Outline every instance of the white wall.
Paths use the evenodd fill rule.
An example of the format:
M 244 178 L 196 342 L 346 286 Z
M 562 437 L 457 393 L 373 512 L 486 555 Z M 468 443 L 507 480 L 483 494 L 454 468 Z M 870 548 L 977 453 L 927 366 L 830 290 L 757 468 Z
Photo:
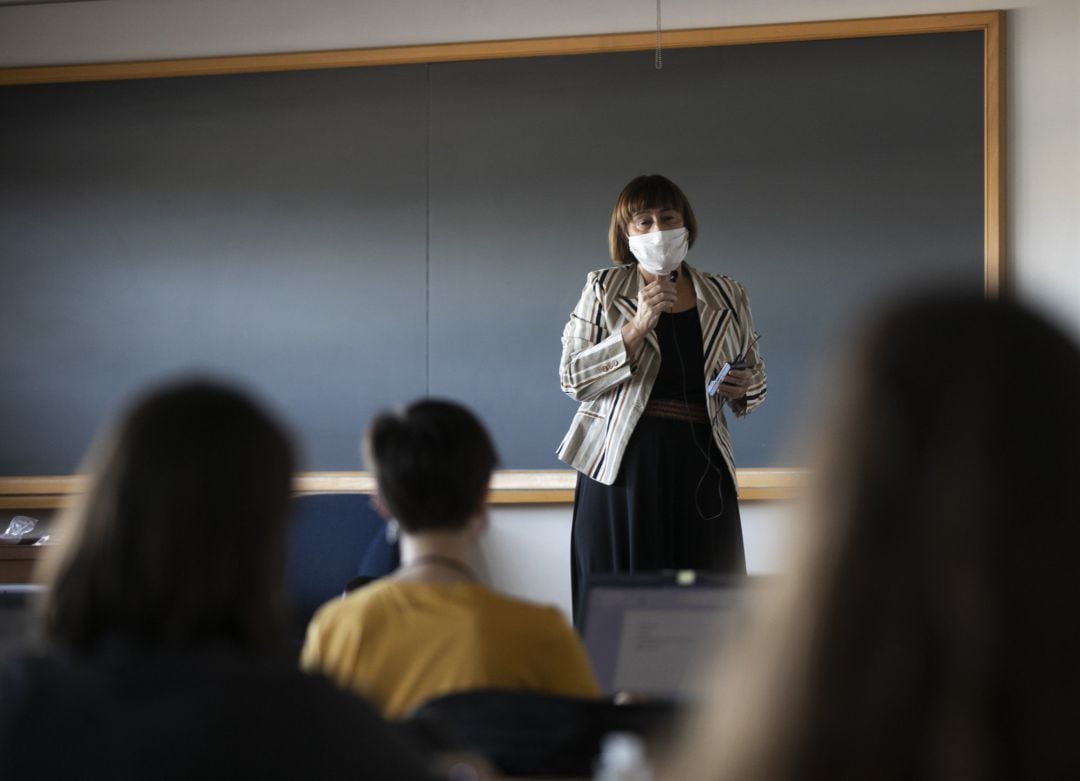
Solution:
M 72 63 L 379 46 L 648 30 L 655 24 L 654 0 L 204 0 L 103 0 L 95 2 L 0 8 L 0 66 Z M 1080 84 L 1080 0 L 1013 0 L 1007 7 L 1007 196 L 1008 266 L 1019 294 L 1048 307 L 1080 338 Z M 524 596 L 569 606 L 568 553 L 569 507 L 495 507 L 491 535 L 484 548 L 485 562 L 495 584 Z M 664 26 L 680 28 L 981 10 L 986 4 L 949 0 L 664 0 Z M 791 512 L 784 507 L 747 503 L 742 507 L 750 567 L 760 571 L 780 568 Z
M 571 508 L 567 505 L 503 506 L 492 507 L 490 528 L 481 548 L 481 568 L 489 582 L 499 589 L 524 598 L 556 604 L 568 617 L 571 613 L 570 584 L 570 548 Z M 748 570 L 752 573 L 772 573 L 782 569 L 792 522 L 790 506 L 777 503 L 744 502 L 741 506 Z
M 1008 14 L 1007 64 L 1007 167 L 1008 261 L 1021 295 L 1052 308 L 1068 328 L 1080 339 L 1080 127 L 1080 0 L 1047 0 Z

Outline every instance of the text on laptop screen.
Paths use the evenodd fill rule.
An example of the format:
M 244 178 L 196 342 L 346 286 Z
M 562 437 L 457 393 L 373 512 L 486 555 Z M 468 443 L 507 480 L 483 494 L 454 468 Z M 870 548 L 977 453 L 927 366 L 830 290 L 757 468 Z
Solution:
M 589 590 L 584 640 L 602 690 L 609 693 L 622 691 L 669 698 L 690 699 L 696 697 L 700 688 L 699 669 L 707 654 L 716 650 L 737 622 L 744 592 L 741 587 L 730 585 L 670 586 L 595 585 Z

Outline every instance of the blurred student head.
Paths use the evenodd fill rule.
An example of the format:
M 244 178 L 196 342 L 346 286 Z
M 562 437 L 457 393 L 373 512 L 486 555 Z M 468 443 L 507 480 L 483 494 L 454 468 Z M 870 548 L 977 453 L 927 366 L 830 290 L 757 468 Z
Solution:
M 84 499 L 70 517 L 66 548 L 54 564 L 44 611 L 46 640 L 86 652 L 101 641 L 115 636 L 148 647 L 183 648 L 207 642 L 224 642 L 252 650 L 276 644 L 282 629 L 282 584 L 288 500 L 294 461 L 291 445 L 281 428 L 251 400 L 235 390 L 209 381 L 185 381 L 155 390 L 133 404 L 91 449 L 89 482 Z
M 381 413 L 369 425 L 363 444 L 365 460 L 375 477 L 384 512 L 394 518 L 406 534 L 464 531 L 477 516 L 483 515 L 491 474 L 498 460 L 494 446 L 485 428 L 469 410 L 454 402 L 430 399 L 417 401 L 398 409 Z
M 1074 487 L 1080 472 L 1080 351 L 1059 330 L 1019 304 L 939 293 L 898 303 L 867 330 L 835 387 L 836 413 L 822 437 L 826 443 L 797 564 L 759 618 L 759 629 L 729 661 L 718 696 L 697 724 L 671 777 L 708 779 L 1077 777 L 1080 767 L 1072 733 L 1080 705 L 1080 622 L 1075 621 L 1075 596 L 1080 593 L 1080 499 Z

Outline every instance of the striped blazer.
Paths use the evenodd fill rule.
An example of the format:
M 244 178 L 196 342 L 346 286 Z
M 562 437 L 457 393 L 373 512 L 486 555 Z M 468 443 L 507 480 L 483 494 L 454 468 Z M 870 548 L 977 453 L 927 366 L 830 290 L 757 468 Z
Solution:
M 648 333 L 636 363 L 630 362 L 621 334 L 622 327 L 636 314 L 640 277 L 635 264 L 592 271 L 563 331 L 559 381 L 563 392 L 581 403 L 556 454 L 561 460 L 600 483 L 614 483 L 626 446 L 648 401 L 659 370 L 661 358 L 655 332 Z M 744 416 L 763 402 L 766 394 L 765 366 L 757 348 L 749 302 L 743 285 L 728 277 L 700 272 L 684 264 L 695 289 L 703 339 L 706 385 L 725 363 L 744 355 L 753 375 L 746 397 L 727 404 L 736 416 Z M 725 400 L 719 395 L 706 397 L 715 441 L 734 481 L 735 467 L 732 445 L 722 407 Z

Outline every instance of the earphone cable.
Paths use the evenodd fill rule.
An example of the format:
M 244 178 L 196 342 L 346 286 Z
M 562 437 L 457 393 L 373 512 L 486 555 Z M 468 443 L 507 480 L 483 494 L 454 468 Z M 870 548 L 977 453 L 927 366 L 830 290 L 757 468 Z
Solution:
M 694 494 L 695 509 L 702 520 L 711 521 L 724 515 L 723 472 L 719 467 L 714 466 L 712 460 L 711 433 L 715 419 L 715 414 L 709 422 L 706 447 L 703 449 L 698 441 L 689 403 L 685 363 L 679 342 L 675 320 L 672 314 L 671 321 L 672 339 L 675 345 L 677 358 L 679 362 L 684 404 L 686 410 L 692 441 L 699 452 L 706 460 L 706 465 L 695 487 Z M 700 492 L 710 471 L 714 469 L 719 477 L 717 491 L 720 507 L 716 514 L 706 516 L 702 509 L 700 499 Z

